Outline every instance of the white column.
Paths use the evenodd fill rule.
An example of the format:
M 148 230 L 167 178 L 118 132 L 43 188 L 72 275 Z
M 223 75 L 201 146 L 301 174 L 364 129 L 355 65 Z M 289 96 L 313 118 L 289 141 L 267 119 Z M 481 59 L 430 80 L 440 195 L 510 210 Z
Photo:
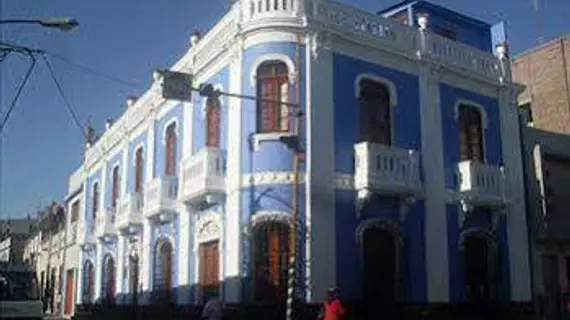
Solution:
M 103 265 L 102 252 L 102 246 L 101 242 L 97 242 L 96 247 L 96 259 L 94 268 L 95 276 L 95 282 L 94 299 L 96 300 L 100 298 L 101 296 L 102 272 Z
M 83 255 L 84 255 L 83 251 L 80 247 L 79 249 L 78 256 L 79 261 L 77 269 L 76 280 L 76 290 L 75 294 L 76 296 L 75 300 L 77 304 L 82 304 L 82 300 L 83 294 L 82 296 L 83 286 Z
M 141 250 L 142 254 L 141 261 L 140 279 L 141 279 L 143 293 L 149 293 L 151 286 L 150 270 L 151 256 L 152 256 L 151 239 L 152 226 L 148 219 L 144 219 L 143 224 L 143 230 L 141 242 Z M 154 169 L 155 129 L 155 115 L 153 110 L 147 135 L 147 146 L 146 150 L 147 152 L 146 173 L 145 177 L 146 183 L 150 182 L 153 179 Z M 148 300 L 143 302 L 148 303 Z
M 154 170 L 154 162 L 155 140 L 155 111 L 153 110 L 150 118 L 149 127 L 147 133 L 147 145 L 146 149 L 147 155 L 146 160 L 147 158 L 146 164 L 145 162 L 146 168 L 146 182 L 150 182 L 153 178 Z
M 122 162 L 120 173 L 122 177 L 120 183 L 121 181 L 121 191 L 119 194 L 119 199 L 125 196 L 127 192 L 128 181 L 129 163 L 128 159 L 129 157 L 129 138 L 125 136 L 125 140 L 123 145 Z
M 99 194 L 100 196 L 100 200 L 99 202 L 100 206 L 98 214 L 106 214 L 106 208 L 109 204 L 106 203 L 106 196 L 107 190 L 106 186 L 107 180 L 107 172 L 108 162 L 105 156 L 99 161 L 103 161 L 101 168 L 101 175 L 100 190 Z
M 318 37 L 312 47 L 310 43 L 316 39 L 309 39 L 306 48 L 307 63 L 303 71 L 299 65 L 299 72 L 306 72 L 306 116 L 303 122 L 307 126 L 306 175 L 306 215 L 307 222 L 306 247 L 307 299 L 313 303 L 322 299 L 327 289 L 336 284 L 336 262 L 337 256 L 336 251 L 335 194 L 334 133 L 334 118 L 330 108 L 334 105 L 333 88 L 333 59 L 332 52 L 327 49 L 324 38 Z
M 241 125 L 242 119 L 242 102 L 240 98 L 228 97 L 228 127 L 227 174 L 226 186 L 227 190 L 226 207 L 226 214 L 221 242 L 224 243 L 224 250 L 225 256 L 223 261 L 224 265 L 225 279 L 226 283 L 225 298 L 228 302 L 240 302 L 241 285 L 240 282 L 241 275 L 242 255 L 241 249 L 242 240 L 240 212 L 241 214 L 241 167 L 242 129 Z M 242 89 L 243 49 L 241 41 L 235 47 L 235 56 L 230 66 L 229 87 L 228 91 L 234 93 L 241 93 Z
M 425 233 L 427 281 L 427 293 L 429 302 L 449 302 L 449 277 L 446 198 L 445 175 L 443 155 L 442 121 L 441 119 L 439 71 L 435 69 L 424 61 L 421 66 L 420 77 L 420 103 L 422 150 L 421 155 L 423 166 L 425 170 L 424 180 L 425 200 Z
M 193 144 L 193 138 L 192 134 L 193 126 L 193 104 L 189 102 L 183 103 L 183 120 L 182 118 L 183 124 L 184 129 L 182 135 L 183 133 L 182 159 L 185 160 L 191 156 Z
M 179 287 L 188 288 L 190 287 L 189 268 L 189 259 L 191 252 L 189 247 L 190 225 L 190 215 L 191 213 L 185 205 L 181 203 L 179 213 L 179 226 L 178 275 L 178 283 Z M 183 133 L 182 158 L 183 162 L 190 158 L 192 150 L 193 136 L 192 137 L 193 114 L 192 112 L 193 104 L 188 102 L 183 104 L 184 111 L 182 120 L 184 129 Z M 182 292 L 185 294 L 179 296 L 179 303 L 182 304 L 188 303 L 191 301 L 186 301 L 187 297 L 187 292 Z M 184 179 L 182 172 L 179 173 L 179 180 Z
M 125 237 L 121 235 L 117 238 L 117 246 L 116 269 L 116 276 L 115 287 L 116 285 L 115 291 L 117 295 L 123 293 L 124 270 L 126 265 L 128 261 L 125 257 Z
M 515 88 L 507 86 L 499 89 L 499 103 L 502 143 L 502 150 L 509 201 L 509 205 L 506 214 L 508 247 L 509 253 L 511 296 L 511 301 L 531 301 L 531 295 L 529 254 L 524 186 L 525 181 L 523 173 L 522 161 L 521 141 L 517 107 L 514 101 Z

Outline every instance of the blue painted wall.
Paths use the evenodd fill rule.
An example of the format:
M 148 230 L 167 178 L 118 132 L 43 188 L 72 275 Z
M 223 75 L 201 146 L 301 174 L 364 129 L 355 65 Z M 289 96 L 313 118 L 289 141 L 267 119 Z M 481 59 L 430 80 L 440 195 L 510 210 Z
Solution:
M 473 102 L 484 107 L 487 119 L 487 126 L 484 132 L 484 150 L 486 163 L 492 165 L 498 165 L 502 163 L 502 149 L 499 108 L 497 100 L 492 98 L 454 87 L 444 84 L 440 84 L 440 95 L 443 139 L 445 176 L 446 186 L 449 189 L 454 189 L 458 187 L 457 166 L 459 159 L 458 124 L 455 118 L 455 106 L 459 100 L 465 100 Z
M 199 152 L 206 144 L 206 111 L 205 106 L 206 98 L 195 94 L 195 104 L 191 115 L 185 115 L 185 117 L 190 116 L 192 117 L 192 154 Z M 228 116 L 229 100 L 227 96 L 220 96 L 221 105 L 220 116 L 221 116 L 220 127 L 220 148 L 223 150 L 227 150 L 228 133 Z M 224 91 L 229 92 L 229 71 L 228 67 L 224 67 L 220 72 L 204 82 L 216 85 L 221 85 Z
M 112 203 L 111 199 L 112 195 L 113 181 L 113 170 L 115 165 L 118 165 L 119 171 L 119 186 L 118 184 L 119 189 L 118 198 L 121 199 L 121 184 L 122 184 L 121 180 L 125 178 L 123 164 L 123 151 L 118 151 L 107 163 L 106 181 L 105 190 L 101 191 L 104 192 L 104 199 L 103 204 L 104 204 L 101 208 L 104 210 L 111 209 Z
M 154 174 L 155 177 L 164 175 L 165 169 L 165 150 L 166 146 L 165 141 L 165 136 L 166 128 L 174 119 L 176 122 L 177 143 L 176 146 L 176 174 L 178 174 L 182 157 L 182 145 L 184 144 L 185 138 L 183 134 L 184 130 L 183 116 L 184 109 L 182 104 L 177 104 L 162 117 L 156 120 L 155 127 Z
M 291 151 L 284 148 L 282 143 L 277 141 L 269 141 L 262 144 L 259 149 L 252 154 L 249 149 L 248 143 L 244 143 L 242 149 L 242 168 L 243 172 L 286 171 L 292 170 L 292 161 L 293 155 Z M 247 95 L 256 96 L 257 87 L 251 85 L 251 72 L 255 72 L 253 65 L 259 57 L 265 54 L 282 54 L 288 56 L 295 64 L 297 59 L 297 46 L 299 55 L 299 65 L 304 66 L 305 62 L 304 51 L 304 46 L 293 43 L 274 43 L 262 44 L 250 47 L 244 52 L 243 61 L 243 73 L 242 86 L 243 94 Z M 242 141 L 246 142 L 250 140 L 250 135 L 256 133 L 257 127 L 256 102 L 245 99 L 242 103 Z M 299 68 L 297 65 L 297 72 L 300 68 L 300 80 L 294 84 L 289 86 L 289 101 L 294 103 L 305 101 L 305 82 L 304 67 Z M 304 141 L 305 134 L 303 128 L 301 131 L 301 140 Z M 300 86 L 299 97 L 297 97 L 297 86 Z M 301 109 L 304 110 L 304 104 L 300 103 Z M 291 117 L 291 125 L 293 117 Z
M 398 105 L 393 110 L 392 118 L 393 134 L 393 146 L 401 148 L 410 149 L 421 151 L 421 140 L 418 77 L 381 66 L 358 60 L 339 54 L 335 54 L 333 64 L 335 77 L 333 86 L 334 104 L 334 124 L 335 162 L 336 172 L 347 173 L 354 173 L 354 144 L 358 143 L 360 138 L 360 106 L 356 94 L 355 88 L 357 77 L 363 74 L 372 75 L 389 80 L 393 83 L 398 93 Z
M 135 160 L 137 148 L 142 145 L 143 151 L 143 169 L 148 165 L 147 146 L 147 133 L 145 132 L 136 137 L 129 142 L 128 151 L 128 160 L 127 164 L 128 168 L 126 168 L 127 172 L 127 192 L 130 193 L 134 191 L 135 183 Z M 146 180 L 146 170 L 143 170 L 142 179 L 143 177 L 143 184 Z
M 103 209 L 103 198 L 104 198 L 101 194 L 104 191 L 102 187 L 102 170 L 100 169 L 94 173 L 87 178 L 86 185 L 87 186 L 86 193 L 86 200 L 85 209 L 86 207 L 85 215 L 86 227 L 90 227 L 94 222 L 92 218 L 93 202 L 93 184 L 97 181 L 99 185 L 100 195 L 99 206 Z

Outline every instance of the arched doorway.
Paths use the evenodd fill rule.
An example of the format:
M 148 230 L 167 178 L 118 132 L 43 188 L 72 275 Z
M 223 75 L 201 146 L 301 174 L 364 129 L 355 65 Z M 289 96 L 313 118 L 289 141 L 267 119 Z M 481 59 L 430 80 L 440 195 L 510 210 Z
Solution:
M 115 266 L 113 257 L 109 253 L 104 257 L 104 261 L 102 271 L 102 288 L 101 293 L 103 302 L 108 303 L 114 303 L 115 297 Z
M 137 254 L 134 254 L 129 257 L 129 292 L 132 304 L 137 304 L 138 300 L 139 273 L 139 259 Z
M 157 241 L 155 248 L 154 259 L 153 291 L 155 296 L 155 300 L 160 303 L 170 303 L 172 298 L 172 257 L 173 249 L 170 241 L 164 238 Z
M 493 286 L 492 282 L 496 282 L 495 275 L 495 251 L 489 238 L 483 234 L 473 233 L 464 237 L 462 245 L 464 260 L 465 292 L 466 301 L 474 303 L 481 303 L 489 300 L 493 298 Z
M 361 236 L 362 268 L 362 297 L 365 302 L 370 303 L 384 303 L 388 304 L 396 302 L 400 299 L 401 292 L 400 273 L 401 266 L 400 255 L 400 239 L 394 231 L 379 225 L 370 225 L 362 230 Z
M 82 304 L 89 304 L 93 303 L 94 295 L 94 280 L 95 276 L 93 263 L 88 260 L 84 263 L 83 272 L 83 285 Z
M 271 303 L 284 303 L 286 298 L 287 291 L 287 287 L 289 252 L 289 225 L 283 221 L 269 221 L 260 223 L 253 228 L 253 250 L 252 255 L 253 261 L 253 297 L 255 301 L 259 301 Z

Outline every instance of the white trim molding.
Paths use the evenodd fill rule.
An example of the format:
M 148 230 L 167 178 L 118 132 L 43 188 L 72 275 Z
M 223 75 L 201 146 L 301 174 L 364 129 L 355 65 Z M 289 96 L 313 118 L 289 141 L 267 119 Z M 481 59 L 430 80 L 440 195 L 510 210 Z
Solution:
M 275 53 L 270 53 L 259 56 L 255 59 L 251 66 L 250 75 L 250 85 L 255 88 L 256 82 L 257 70 L 264 62 L 273 61 L 278 61 L 282 62 L 286 64 L 288 69 L 289 81 L 292 84 L 294 84 L 296 79 L 296 73 L 298 72 L 294 62 L 293 62 L 292 58 L 285 54 Z
M 263 223 L 277 221 L 275 222 L 280 222 L 288 224 L 292 223 L 292 217 L 290 213 L 284 211 L 272 210 L 258 210 L 251 216 L 250 220 L 249 229 L 253 229 L 257 226 Z
M 207 102 L 208 98 L 206 97 L 202 97 L 201 100 L 201 110 L 200 108 L 202 118 L 205 119 L 206 119 L 207 106 Z M 219 83 L 214 83 L 213 86 L 214 90 L 224 91 L 224 87 L 223 84 Z M 220 100 L 225 99 L 225 97 L 220 97 Z M 222 107 L 224 106 L 219 106 Z
M 216 240 L 221 240 L 223 232 L 223 227 L 222 214 L 218 212 L 210 212 L 201 217 L 200 217 L 196 223 L 196 243 L 199 247 L 200 244 Z
M 455 102 L 454 107 L 454 120 L 457 121 L 459 120 L 459 107 L 461 106 L 472 107 L 476 109 L 479 113 L 481 117 L 481 123 L 483 131 L 487 128 L 488 124 L 488 119 L 485 107 L 482 105 L 473 101 L 465 99 L 459 99 Z
M 354 84 L 355 92 L 355 96 L 358 100 L 360 97 L 360 82 L 363 80 L 371 80 L 369 81 L 377 82 L 382 85 L 385 85 L 388 89 L 390 97 L 390 106 L 395 108 L 398 104 L 398 93 L 396 87 L 393 82 L 388 79 L 374 74 L 368 73 L 360 74 L 356 77 Z
M 162 144 L 165 145 L 166 143 L 166 135 L 168 127 L 173 124 L 175 125 L 175 129 L 174 131 L 177 138 L 181 137 L 180 136 L 180 128 L 178 118 L 175 114 L 163 125 L 161 139 Z

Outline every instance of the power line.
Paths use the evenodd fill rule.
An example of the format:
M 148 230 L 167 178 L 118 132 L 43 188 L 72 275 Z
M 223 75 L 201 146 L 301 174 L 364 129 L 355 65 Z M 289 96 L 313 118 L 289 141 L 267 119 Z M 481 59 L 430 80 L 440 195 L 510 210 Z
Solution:
M 135 88 L 140 88 L 142 84 L 138 84 L 118 78 L 118 77 L 101 72 L 87 66 L 74 61 L 72 59 L 50 52 L 45 52 L 55 58 L 66 63 L 88 72 L 94 75 L 129 86 Z
M 13 99 L 10 105 L 4 118 L 0 124 L 0 136 L 5 127 L 9 118 L 16 105 L 16 103 L 20 96 L 26 84 L 27 83 L 36 64 L 36 58 L 31 50 L 24 50 L 25 52 L 32 60 L 31 64 L 22 82 L 17 90 L 16 94 Z
M 42 57 L 49 71 L 49 73 L 62 99 L 68 111 L 72 117 L 76 125 L 81 132 L 83 136 L 87 138 L 87 134 L 76 113 L 73 109 L 63 90 L 61 85 L 55 76 L 54 71 L 49 61 L 44 54 Z

